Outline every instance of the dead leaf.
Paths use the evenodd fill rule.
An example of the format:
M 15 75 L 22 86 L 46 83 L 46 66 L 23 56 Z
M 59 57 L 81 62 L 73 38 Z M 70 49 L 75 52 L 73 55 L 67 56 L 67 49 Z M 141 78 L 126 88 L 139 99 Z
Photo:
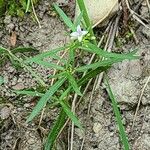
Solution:
M 89 0 L 84 0 L 85 4 L 86 7 L 91 21 L 93 26 L 94 27 L 101 23 L 103 21 L 110 17 L 113 14 L 118 10 L 118 5 L 119 7 L 118 0 L 91 0 L 93 1 Z M 78 15 L 79 17 L 80 12 L 78 6 L 79 5 L 76 5 L 76 10 L 75 17 L 76 19 Z
M 15 47 L 16 45 L 17 36 L 15 31 L 12 31 L 10 38 L 10 43 L 12 47 Z

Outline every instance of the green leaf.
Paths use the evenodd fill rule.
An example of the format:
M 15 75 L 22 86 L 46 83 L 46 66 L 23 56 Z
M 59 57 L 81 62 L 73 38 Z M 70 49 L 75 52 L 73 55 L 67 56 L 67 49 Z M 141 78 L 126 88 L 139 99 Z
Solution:
M 96 76 L 104 71 L 105 71 L 111 67 L 109 66 L 105 66 L 107 67 L 101 67 L 97 68 L 94 70 L 89 71 L 86 75 L 79 80 L 78 80 L 77 84 L 78 82 L 78 86 L 81 86 L 87 82 L 91 79 L 96 77 Z
M 0 85 L 1 85 L 5 82 L 3 77 L 1 75 L 0 77 Z
M 45 150 L 51 150 L 53 146 L 55 141 L 56 141 L 56 139 L 64 125 L 66 121 L 67 117 L 67 116 L 64 110 L 62 109 L 59 115 L 59 116 L 56 121 L 48 136 L 48 138 L 45 146 Z M 59 101 L 61 101 L 65 99 L 67 99 L 67 95 L 68 95 L 71 89 L 71 85 L 69 88 L 68 86 L 68 89 L 63 92 L 59 99 Z
M 10 51 L 15 54 L 15 53 L 19 53 L 30 52 L 36 52 L 34 51 L 38 52 L 38 50 L 34 48 L 28 47 L 20 47 L 16 48 Z
M 44 61 L 43 61 L 37 60 L 39 61 L 33 61 L 36 63 L 45 67 L 51 68 L 59 70 L 64 70 L 64 67 L 60 66 L 56 64 Z
M 6 52 L 6 49 L 2 47 L 0 47 L 0 55 Z
M 51 50 L 48 51 L 35 56 L 36 57 L 26 59 L 24 62 L 28 63 L 29 62 L 33 62 L 44 59 L 44 58 L 48 57 L 52 57 L 56 55 L 56 53 L 57 53 L 68 48 L 68 46 L 63 46 L 65 47 L 62 47 Z
M 66 73 L 65 71 L 60 73 L 59 73 L 55 75 L 50 75 L 47 77 L 52 78 L 58 78 L 63 76 L 67 74 Z
M 83 128 L 79 120 L 78 119 L 73 113 L 67 104 L 66 105 L 63 101 L 59 101 L 59 102 L 67 115 L 72 121 L 72 123 L 73 121 L 75 125 L 79 127 L 79 128 L 83 130 Z
M 122 61 L 122 59 L 109 59 L 101 61 L 88 65 L 82 66 L 78 68 L 76 68 L 76 71 L 81 72 L 83 72 L 89 69 L 95 69 L 99 67 L 110 66 L 115 63 Z
M 53 95 L 62 85 L 65 81 L 67 79 L 65 78 L 61 78 L 63 79 L 59 79 L 54 85 L 50 87 L 48 91 L 43 95 L 45 96 L 42 96 L 38 103 L 35 107 L 30 115 L 27 120 L 27 122 L 30 122 L 34 117 L 38 115 L 38 114 L 41 110 L 46 104 L 47 102 Z
M 76 25 L 74 26 L 77 26 L 81 24 L 81 21 L 83 17 L 83 10 L 76 19 L 74 24 Z
M 30 5 L 31 1 L 32 0 L 27 0 L 26 12 L 25 10 L 26 14 L 29 10 Z
M 114 112 L 116 119 L 119 129 L 121 139 L 124 146 L 124 149 L 126 150 L 130 150 L 130 148 L 126 133 L 125 134 L 125 130 L 122 122 L 121 115 L 119 111 L 117 102 L 114 96 L 110 86 L 109 83 L 108 79 L 105 74 L 105 78 L 103 79 L 105 79 L 105 83 L 107 87 L 107 91 L 110 98 L 111 99 Z
M 76 82 L 74 77 L 68 72 L 66 74 L 71 86 L 72 86 L 74 90 L 76 93 L 77 94 L 81 96 L 82 96 L 82 95 L 78 86 Z
M 110 58 L 123 59 L 121 60 L 126 59 L 130 60 L 140 58 L 137 56 L 132 55 L 135 53 L 132 54 L 132 52 L 127 54 L 118 54 L 110 52 L 105 51 L 99 48 L 93 44 L 89 43 L 86 43 L 86 45 L 84 45 L 81 47 L 80 48 L 89 52 L 97 54 L 106 58 Z
M 25 90 L 17 91 L 15 90 L 14 92 L 19 95 L 23 95 L 36 96 L 41 97 L 45 95 L 42 93 L 40 93 L 36 91 L 31 91 Z
M 54 125 L 48 135 L 48 136 L 45 146 L 44 150 L 52 150 L 54 144 L 57 138 L 57 136 L 58 136 L 66 121 L 66 114 L 63 109 L 62 109 L 59 115 L 59 116 L 54 124 Z
M 69 17 L 67 17 L 65 13 L 64 14 L 63 10 L 58 7 L 58 5 L 54 4 L 54 7 L 57 12 L 63 20 L 66 25 L 73 31 L 76 31 L 76 28 Z

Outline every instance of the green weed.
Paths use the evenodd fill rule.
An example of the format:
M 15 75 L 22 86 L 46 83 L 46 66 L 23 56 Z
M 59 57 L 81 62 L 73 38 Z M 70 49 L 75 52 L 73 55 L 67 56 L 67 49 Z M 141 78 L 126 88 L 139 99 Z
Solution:
M 95 78 L 99 74 L 105 71 L 111 67 L 115 63 L 121 62 L 124 60 L 132 60 L 140 58 L 135 55 L 136 51 L 124 54 L 118 54 L 110 52 L 106 52 L 97 46 L 97 42 L 93 31 L 91 23 L 84 4 L 84 0 L 77 0 L 81 13 L 74 24 L 59 7 L 54 3 L 54 7 L 57 12 L 66 25 L 68 26 L 72 33 L 70 35 L 73 40 L 68 44 L 63 47 L 47 51 L 30 58 L 23 60 L 17 57 L 14 52 L 17 50 L 10 51 L 4 48 L 0 49 L 1 53 L 8 56 L 10 58 L 19 63 L 22 67 L 31 72 L 31 73 L 41 84 L 47 88 L 46 93 L 40 93 L 36 91 L 30 90 L 16 91 L 17 94 L 24 94 L 32 96 L 36 96 L 40 97 L 38 102 L 31 113 L 27 120 L 28 123 L 33 120 L 49 102 L 52 104 L 58 102 L 55 106 L 59 106 L 60 110 L 58 117 L 54 123 L 54 125 L 49 133 L 45 146 L 45 150 L 51 150 L 59 134 L 67 119 L 70 118 L 75 125 L 82 130 L 84 130 L 84 127 L 77 116 L 71 110 L 71 106 L 72 100 L 70 96 L 76 93 L 78 97 L 82 96 L 83 91 L 86 83 L 91 79 Z M 53 75 L 48 76 L 54 79 L 53 85 L 45 85 L 44 81 L 39 78 L 37 74 L 33 72 L 31 67 L 33 62 L 47 68 L 51 68 L 57 72 Z M 120 136 L 122 140 L 125 150 L 129 150 L 128 142 L 126 137 L 124 128 L 122 126 L 121 120 L 121 116 L 116 107 L 115 100 L 108 82 L 106 79 L 108 93 L 112 102 L 112 103 L 120 131 Z M 96 60 L 90 64 L 82 64 L 78 65 L 76 56 L 78 51 L 82 52 L 86 52 L 89 54 L 95 54 L 97 62 Z M 67 58 L 60 58 L 59 53 L 61 52 L 66 53 Z M 52 60 L 55 59 L 61 63 L 54 63 Z M 52 61 L 46 61 L 45 58 L 51 58 Z M 84 31 L 80 28 L 85 24 Z M 55 102 L 52 100 L 55 96 Z M 24 8 L 28 8 L 26 4 Z M 102 57 L 106 59 L 101 60 Z

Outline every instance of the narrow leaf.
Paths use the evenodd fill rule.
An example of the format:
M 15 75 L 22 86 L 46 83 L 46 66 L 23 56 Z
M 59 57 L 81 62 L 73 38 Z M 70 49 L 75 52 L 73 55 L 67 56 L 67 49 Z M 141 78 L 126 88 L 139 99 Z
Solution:
M 74 90 L 78 95 L 82 96 L 82 95 L 78 86 L 76 82 L 74 77 L 68 72 L 66 73 L 67 75 L 67 77 L 70 83 Z
M 42 93 L 40 93 L 36 91 L 33 91 L 23 90 L 21 91 L 14 91 L 15 93 L 19 95 L 23 95 L 36 96 L 41 97 L 45 95 Z
M 48 136 L 45 146 L 44 150 L 52 150 L 54 144 L 57 138 L 57 136 L 58 136 L 66 121 L 66 114 L 63 109 L 62 109 L 59 115 L 59 116 L 54 124 L 54 125 L 48 135 Z
M 69 17 L 67 17 L 65 13 L 64 14 L 63 10 L 58 7 L 58 5 L 54 4 L 54 7 L 57 12 L 63 20 L 66 25 L 73 31 L 76 31 L 76 28 Z
M 99 67 L 110 66 L 115 63 L 122 61 L 122 59 L 109 59 L 101 61 L 88 65 L 82 66 L 78 68 L 76 68 L 76 71 L 81 72 L 83 72 L 89 69 L 95 69 Z
M 15 54 L 15 53 L 19 53 L 30 52 L 36 52 L 34 51 L 38 52 L 38 50 L 34 48 L 28 47 L 20 47 L 16 48 L 10 51 Z
M 87 44 L 81 47 L 80 48 L 89 52 L 94 53 L 107 58 L 111 58 L 122 59 L 126 59 L 130 60 L 140 58 L 138 56 L 134 56 L 132 53 L 124 54 L 119 54 L 105 51 L 99 48 L 93 44 L 91 43 L 87 43 Z
M 27 0 L 26 12 L 25 10 L 26 14 L 29 10 L 31 0 Z
M 6 49 L 2 47 L 0 47 L 0 55 L 6 52 Z
M 51 68 L 59 70 L 64 70 L 64 67 L 60 66 L 56 64 L 44 61 L 43 61 L 37 60 L 39 61 L 33 61 L 36 63 L 45 67 Z
M 122 122 L 121 115 L 119 111 L 117 102 L 114 96 L 110 86 L 109 83 L 108 79 L 105 75 L 105 83 L 107 87 L 107 91 L 110 98 L 111 99 L 114 112 L 116 119 L 119 129 L 121 139 L 124 146 L 124 148 L 125 150 L 129 150 L 130 148 L 129 149 L 129 144 L 126 133 L 125 134 L 125 130 Z
M 63 46 L 65 47 L 62 47 L 51 50 L 48 51 L 35 56 L 36 57 L 26 59 L 25 62 L 32 62 L 36 61 L 41 60 L 47 57 L 52 57 L 50 56 L 54 57 L 53 56 L 57 54 L 55 53 L 57 53 L 68 48 L 68 46 Z
M 31 121 L 34 117 L 38 115 L 38 114 L 41 110 L 46 104 L 47 102 L 60 87 L 65 81 L 67 79 L 63 78 L 61 79 L 60 79 L 51 87 L 49 89 L 44 95 L 45 96 L 42 96 L 38 103 L 35 107 L 30 115 L 27 120 L 27 122 Z
M 0 85 L 1 85 L 5 82 L 3 77 L 1 75 L 0 77 Z
M 72 123 L 73 121 L 75 125 L 79 127 L 79 128 L 83 130 L 83 128 L 79 120 L 78 119 L 73 113 L 67 104 L 66 105 L 63 101 L 59 101 L 59 102 L 64 110 L 65 112 L 72 121 Z

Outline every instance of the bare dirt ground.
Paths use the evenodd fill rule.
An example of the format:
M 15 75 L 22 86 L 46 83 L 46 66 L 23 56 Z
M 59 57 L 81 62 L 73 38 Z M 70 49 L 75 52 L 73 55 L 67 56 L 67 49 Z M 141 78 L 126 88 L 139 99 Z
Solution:
M 125 52 L 137 48 L 141 59 L 133 61 L 125 61 L 115 65 L 107 72 L 110 79 L 110 84 L 120 106 L 120 110 L 122 114 L 123 120 L 132 150 L 150 150 L 150 81 L 145 85 L 150 76 L 150 30 L 141 25 L 135 21 L 135 33 L 138 43 L 135 44 L 134 39 L 124 42 L 120 49 Z M 26 119 L 36 102 L 36 99 L 25 96 L 16 96 L 11 90 L 19 90 L 36 87 L 36 82 L 29 73 L 22 70 L 15 69 L 10 62 L 6 62 L 0 69 L 0 75 L 5 77 L 5 83 L 0 88 L 0 113 L 1 117 L 0 124 L 0 131 L 1 137 L 0 141 L 1 145 L 0 149 L 7 150 L 39 150 L 43 149 L 43 145 L 45 138 L 57 115 L 57 110 L 53 109 L 53 110 L 46 109 L 40 126 L 38 126 L 39 122 L 39 117 L 29 124 L 25 124 Z M 16 46 L 32 46 L 36 48 L 40 51 L 44 51 L 58 47 L 65 44 L 69 39 L 66 33 L 68 32 L 65 26 L 51 9 L 51 2 L 43 0 L 36 9 L 37 14 L 39 18 L 42 27 L 40 29 L 34 20 L 26 16 L 22 19 L 16 17 L 6 16 L 0 20 L 0 45 L 7 48 L 11 46 L 10 41 L 11 33 L 15 31 L 17 38 Z M 103 83 L 94 93 L 90 107 L 90 112 L 87 116 L 87 113 L 91 91 L 84 97 L 84 102 L 80 106 L 78 110 L 78 116 L 86 128 L 86 133 L 84 134 L 77 128 L 75 128 L 74 145 L 73 150 L 79 150 L 83 142 L 83 150 L 118 150 L 122 149 L 116 124 L 112 108 L 111 103 L 106 93 Z M 138 12 L 146 19 L 150 28 L 150 18 L 147 7 L 144 2 Z M 47 75 L 49 75 L 51 70 L 46 70 L 36 65 L 34 67 L 36 71 L 40 73 L 44 80 L 48 83 Z M 60 145 L 56 148 L 59 150 L 68 150 L 67 137 L 60 137 Z M 71 17 L 74 14 L 72 3 L 66 4 L 63 7 Z M 141 101 L 139 107 L 135 120 L 134 117 L 139 100 Z M 114 44 L 113 49 L 117 51 L 119 48 Z M 99 27 L 96 31 L 98 36 L 99 30 L 103 30 Z M 134 121 L 134 128 L 133 125 L 133 119 Z

